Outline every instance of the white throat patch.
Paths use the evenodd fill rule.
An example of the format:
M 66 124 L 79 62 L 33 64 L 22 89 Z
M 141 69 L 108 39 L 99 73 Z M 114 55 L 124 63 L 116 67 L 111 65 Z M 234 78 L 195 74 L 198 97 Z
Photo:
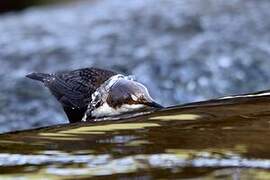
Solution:
M 118 74 L 111 77 L 100 86 L 92 95 L 92 100 L 89 104 L 87 108 L 87 110 L 82 120 L 82 121 L 86 121 L 88 115 L 90 115 L 94 117 L 98 117 L 111 116 L 118 115 L 122 113 L 133 111 L 141 108 L 145 106 L 143 105 L 138 104 L 130 105 L 123 105 L 119 108 L 115 109 L 109 106 L 106 101 L 107 98 L 111 87 L 117 82 L 122 79 L 132 80 L 136 80 L 134 76 L 125 76 L 121 74 Z M 96 108 L 97 104 L 98 104 L 101 103 L 102 105 Z
M 91 114 L 92 116 L 96 117 L 113 116 L 128 112 L 134 111 L 142 108 L 146 106 L 142 104 L 136 104 L 128 105 L 130 104 L 125 104 L 120 107 L 116 109 L 115 109 L 111 107 L 106 103 L 104 103 L 104 104 L 97 108 L 92 111 Z

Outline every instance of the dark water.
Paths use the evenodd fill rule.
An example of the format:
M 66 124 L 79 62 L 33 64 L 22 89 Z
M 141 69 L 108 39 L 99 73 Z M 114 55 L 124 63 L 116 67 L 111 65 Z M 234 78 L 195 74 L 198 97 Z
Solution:
M 17 11 L 23 10 L 23 9 L 31 7 L 31 6 L 44 5 L 58 2 L 59 4 L 59 0 L 58 1 L 50 0 L 18 0 L 1 0 L 0 3 L 0 13 L 12 12 Z M 61 0 L 60 1 L 61 3 Z
M 40 85 L 24 78 L 25 74 L 33 71 L 50 72 L 66 69 L 72 69 L 91 66 L 113 69 L 128 74 L 134 74 L 140 82 L 144 83 L 149 89 L 154 98 L 164 105 L 173 105 L 227 95 L 266 89 L 270 89 L 269 57 L 270 51 L 270 37 L 269 30 L 270 24 L 269 15 L 270 0 L 181 0 L 132 0 L 123 2 L 123 0 L 106 0 L 94 1 L 90 0 L 69 5 L 50 6 L 42 8 L 33 7 L 17 13 L 0 14 L 0 132 L 5 132 L 67 122 L 64 114 L 52 96 Z
M 202 178 L 225 179 L 268 179 L 270 166 L 270 143 L 269 139 L 270 117 L 269 105 L 270 100 L 269 96 L 217 100 L 169 108 L 161 111 L 121 120 L 58 126 L 37 130 L 0 135 L 0 178 L 28 178 L 39 179 L 74 179 L 96 177 L 103 179 L 112 178 L 126 178 L 130 179 L 137 178 L 143 179 L 166 178 Z

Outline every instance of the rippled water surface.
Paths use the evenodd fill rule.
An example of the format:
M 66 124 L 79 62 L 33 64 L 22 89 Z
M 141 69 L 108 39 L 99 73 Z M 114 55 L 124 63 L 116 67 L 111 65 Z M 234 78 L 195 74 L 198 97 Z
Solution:
M 132 178 L 139 177 L 143 179 L 176 177 L 189 178 L 206 177 L 210 178 L 259 179 L 268 179 L 270 175 L 270 144 L 269 140 L 270 134 L 270 111 L 266 108 L 270 105 L 268 96 L 257 97 L 225 99 L 192 104 L 170 108 L 161 111 L 120 120 L 69 125 L 62 125 L 36 130 L 0 135 L 0 179 L 6 179 L 17 177 L 24 179 L 75 179 L 90 177 L 98 177 L 106 179 L 110 177 L 125 177 Z
M 148 87 L 151 94 L 160 103 L 165 106 L 197 101 L 232 94 L 251 92 L 270 88 L 270 63 L 269 59 L 270 49 L 270 35 L 269 31 L 270 23 L 270 4 L 270 0 L 148 0 L 127 0 L 124 4 L 122 0 L 90 0 L 68 5 L 63 5 L 43 7 L 32 7 L 21 12 L 4 14 L 0 15 L 0 64 L 0 132 L 5 132 L 68 122 L 57 103 L 47 90 L 37 83 L 26 79 L 25 75 L 33 71 L 48 72 L 94 66 L 118 71 L 125 74 L 134 74 L 137 79 Z

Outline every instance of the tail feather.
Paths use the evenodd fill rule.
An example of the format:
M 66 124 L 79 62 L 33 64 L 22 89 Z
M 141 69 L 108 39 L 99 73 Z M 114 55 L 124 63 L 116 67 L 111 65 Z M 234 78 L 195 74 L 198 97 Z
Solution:
M 44 79 L 47 79 L 51 77 L 51 75 L 50 74 L 42 73 L 32 73 L 27 75 L 26 76 L 26 77 L 31 79 L 36 80 L 43 82 L 46 80 Z

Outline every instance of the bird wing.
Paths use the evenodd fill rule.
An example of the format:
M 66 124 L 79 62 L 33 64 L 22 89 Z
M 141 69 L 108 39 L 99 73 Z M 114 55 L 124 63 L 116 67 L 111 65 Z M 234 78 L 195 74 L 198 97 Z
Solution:
M 49 81 L 44 81 L 45 85 L 49 88 L 53 95 L 60 101 L 62 105 L 72 108 L 82 108 L 86 107 L 91 100 L 91 94 L 94 93 L 97 88 L 108 79 L 112 76 L 117 74 L 116 72 L 95 68 L 86 68 L 82 69 L 77 70 L 60 72 L 53 74 Z
M 97 88 L 112 76 L 116 75 L 117 73 L 112 71 L 95 68 L 86 68 L 70 71 L 66 71 L 58 72 L 54 74 L 36 73 L 32 73 L 26 76 L 29 78 L 43 82 L 50 90 L 51 92 L 57 99 L 62 105 L 65 112 L 70 122 L 77 122 L 81 121 L 87 109 L 88 104 L 91 102 L 91 97 L 92 93 L 94 93 Z

